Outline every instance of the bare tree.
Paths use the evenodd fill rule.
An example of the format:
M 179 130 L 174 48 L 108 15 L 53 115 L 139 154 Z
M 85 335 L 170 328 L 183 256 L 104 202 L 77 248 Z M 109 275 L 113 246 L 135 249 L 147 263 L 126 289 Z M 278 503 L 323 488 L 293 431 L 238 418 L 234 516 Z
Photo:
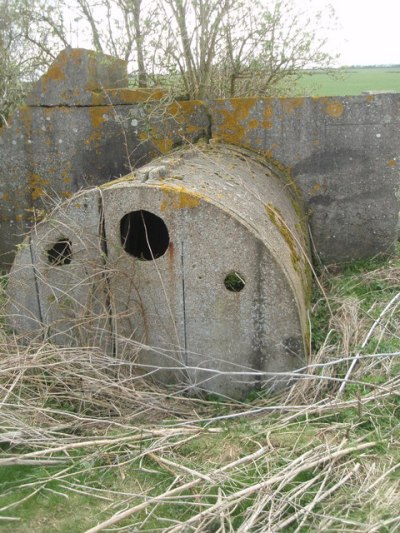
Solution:
M 292 0 L 270 0 L 267 4 L 258 0 L 157 0 L 164 17 L 165 36 L 164 41 L 164 60 L 167 67 L 177 65 L 186 91 L 191 98 L 220 97 L 280 93 L 283 89 L 283 80 L 289 77 L 293 83 L 295 76 L 303 69 L 311 66 L 328 67 L 334 58 L 324 51 L 325 39 L 318 36 L 324 13 L 310 10 L 310 3 L 305 2 L 304 11 L 297 10 Z M 331 17 L 332 9 L 327 7 Z
M 325 20 L 334 20 L 334 12 L 328 5 L 325 12 L 311 12 L 304 1 L 304 11 L 299 11 L 291 0 L 277 0 L 270 3 L 270 8 L 265 8 L 262 3 L 255 0 L 251 5 L 243 2 L 241 8 L 234 13 L 230 13 L 224 28 L 225 47 L 224 54 L 215 69 L 216 74 L 222 75 L 220 93 L 225 96 L 266 95 L 287 93 L 288 88 L 285 82 L 293 85 L 298 77 L 303 74 L 305 69 L 315 66 L 322 68 L 328 68 L 335 58 L 325 51 L 326 38 L 318 35 Z M 213 86 L 218 87 L 217 80 L 213 79 Z
M 14 108 L 21 103 L 29 83 L 37 77 L 54 57 L 48 50 L 48 39 L 40 39 L 41 46 L 33 46 L 27 37 L 32 20 L 30 16 L 28 18 L 26 13 L 27 0 L 0 0 L 0 125 L 7 125 L 7 118 Z M 31 4 L 35 9 L 37 0 L 32 0 Z M 37 37 L 41 31 L 38 27 Z
M 12 86 L 18 93 L 18 83 L 31 77 L 33 71 L 38 73 L 54 59 L 59 51 L 68 46 L 87 47 L 123 58 L 129 62 L 132 83 L 142 87 L 156 84 L 168 86 L 173 94 L 185 92 L 190 98 L 204 98 L 281 94 L 288 90 L 302 70 L 311 66 L 327 67 L 333 58 L 324 51 L 325 41 L 319 35 L 324 13 L 310 10 L 311 0 L 304 0 L 303 13 L 296 10 L 293 0 L 135 0 L 0 0 L 0 41 L 1 89 L 0 112 L 6 117 L 4 89 L 8 73 L 12 74 L 7 86 L 8 96 Z

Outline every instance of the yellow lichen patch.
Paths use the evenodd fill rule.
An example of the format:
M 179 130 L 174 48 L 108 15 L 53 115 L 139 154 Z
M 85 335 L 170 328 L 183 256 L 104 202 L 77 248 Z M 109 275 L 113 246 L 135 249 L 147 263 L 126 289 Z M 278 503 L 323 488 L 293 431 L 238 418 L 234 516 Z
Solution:
M 172 149 L 173 145 L 173 143 L 172 139 L 165 137 L 161 139 L 151 138 L 149 139 L 156 148 L 163 154 L 168 152 Z
M 340 118 L 345 110 L 344 105 L 340 102 L 330 97 L 313 97 L 313 100 L 322 104 L 325 108 L 325 112 L 330 116 L 336 118 Z
M 272 128 L 273 124 L 272 122 L 273 112 L 273 106 L 269 104 L 265 106 L 263 116 L 264 114 L 264 120 L 263 118 L 262 125 L 263 127 L 268 129 Z
M 32 201 L 34 201 L 42 197 L 46 194 L 44 188 L 48 184 L 48 180 L 47 180 L 38 174 L 32 172 L 28 178 L 29 187 L 31 195 Z
M 93 51 L 89 51 L 78 48 L 73 48 L 68 51 L 68 53 L 63 53 L 58 57 L 62 57 L 64 61 L 68 61 L 70 57 L 75 63 L 75 64 L 79 64 L 82 58 L 86 56 L 87 55 L 90 57 L 95 58 L 97 53 Z
M 143 142 L 149 140 L 149 136 L 147 132 L 143 131 L 140 131 L 138 135 L 138 139 Z
M 318 183 L 316 183 L 312 188 L 310 191 L 310 195 L 314 196 L 319 193 L 319 192 L 321 189 L 321 185 Z
M 255 106 L 257 100 L 253 98 L 239 98 L 235 99 L 231 99 L 230 101 L 234 110 L 234 114 L 236 119 L 240 121 L 247 119 L 251 111 Z
M 15 221 L 17 222 L 21 222 L 23 218 L 21 214 L 17 214 L 15 217 Z
M 204 196 L 199 193 L 187 190 L 186 187 L 169 184 L 164 184 L 159 187 L 163 190 L 164 197 L 160 205 L 160 211 L 184 209 L 191 209 L 199 206 L 201 200 Z
M 330 116 L 334 118 L 340 118 L 344 112 L 345 108 L 343 104 L 339 100 L 335 100 L 331 97 L 312 97 L 313 100 L 322 104 L 325 108 L 325 112 Z
M 387 164 L 388 167 L 392 168 L 396 167 L 398 163 L 397 162 L 395 159 L 391 159 L 393 160 L 389 160 Z
M 118 184 L 124 183 L 131 182 L 135 181 L 136 177 L 134 174 L 129 174 L 127 175 L 122 177 L 100 185 L 99 188 L 101 189 L 105 189 L 110 188 Z
M 62 197 L 67 199 L 71 197 L 73 193 L 67 191 L 63 191 L 62 193 L 61 191 L 61 195 Z
M 372 95 L 368 95 L 366 98 L 367 102 L 371 102 L 370 103 L 374 101 L 375 100 L 375 96 L 371 94 Z
M 105 107 L 90 107 L 89 110 L 89 115 L 91 122 L 93 128 L 95 129 L 99 127 L 105 120 L 104 116 L 107 111 L 108 110 L 103 108 Z
M 167 153 L 174 147 L 174 142 L 178 139 L 193 138 L 194 135 L 199 134 L 203 137 L 204 129 L 204 125 L 199 125 L 196 116 L 198 109 L 202 102 L 198 101 L 191 101 L 179 102 L 175 101 L 167 105 L 161 104 L 159 108 L 152 118 L 151 114 L 151 107 L 149 114 L 151 118 L 147 125 L 147 129 L 138 132 L 138 137 L 141 142 L 151 142 L 156 149 L 158 153 Z
M 195 112 L 200 106 L 204 105 L 203 101 L 199 100 L 184 100 L 186 101 L 176 102 L 176 103 L 182 111 L 186 114 Z
M 272 223 L 276 226 L 284 240 L 285 240 L 290 250 L 290 255 L 294 269 L 298 271 L 299 267 L 298 262 L 299 264 L 300 256 L 297 247 L 295 238 L 291 230 L 286 223 L 283 217 L 278 208 L 273 206 L 273 204 L 269 203 L 265 205 L 265 210 Z
M 198 109 L 202 104 L 202 101 L 195 100 L 191 101 L 181 101 L 183 102 L 174 101 L 166 107 L 165 119 L 173 118 L 174 122 L 184 125 L 186 130 L 192 121 L 191 116 L 195 115 Z M 194 129 L 199 129 L 197 125 Z
M 219 101 L 223 104 L 219 109 L 219 111 L 222 116 L 222 123 L 217 127 L 216 138 L 232 144 L 243 144 L 243 140 L 248 130 L 248 122 L 247 120 L 251 111 L 254 107 L 256 105 L 257 99 L 253 98 L 236 98 L 226 101 Z
M 248 126 L 250 129 L 254 129 L 258 127 L 259 124 L 258 121 L 259 120 L 253 119 L 248 122 Z
M 294 112 L 296 109 L 301 108 L 304 104 L 304 98 L 300 97 L 296 98 L 282 98 L 281 100 L 281 104 L 284 111 L 289 114 Z
M 326 106 L 326 113 L 330 116 L 336 118 L 340 118 L 342 115 L 344 111 L 344 107 L 342 103 L 338 102 L 329 102 Z
M 100 107 L 89 107 L 88 110 L 89 116 L 93 130 L 92 134 L 89 137 L 85 142 L 88 144 L 100 140 L 102 136 L 101 125 L 106 121 L 105 116 L 108 110 L 107 107 L 98 106 Z
M 61 81 L 65 79 L 65 69 L 64 71 L 65 64 L 61 63 L 53 63 L 53 64 L 46 73 L 42 76 L 41 81 L 45 83 L 46 84 L 51 80 L 57 81 Z

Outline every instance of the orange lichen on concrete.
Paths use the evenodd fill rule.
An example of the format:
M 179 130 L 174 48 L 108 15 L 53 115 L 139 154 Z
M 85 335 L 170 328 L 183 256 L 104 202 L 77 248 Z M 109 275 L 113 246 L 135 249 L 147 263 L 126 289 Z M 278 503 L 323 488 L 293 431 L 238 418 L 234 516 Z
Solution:
M 321 185 L 318 183 L 316 183 L 311 189 L 310 191 L 310 195 L 315 196 L 317 194 L 318 194 L 321 189 Z
M 218 128 L 215 134 L 216 140 L 222 140 L 229 143 L 238 145 L 242 144 L 248 128 L 248 122 L 247 120 L 258 99 L 254 98 L 235 98 L 228 100 L 219 100 L 223 105 L 219 108 L 219 112 L 222 116 L 222 123 Z
M 192 140 L 194 135 L 203 136 L 205 127 L 204 124 L 198 124 L 196 118 L 199 107 L 204 104 L 199 101 L 191 101 L 179 102 L 175 101 L 169 104 L 156 104 L 156 111 L 152 117 L 152 109 L 150 106 L 149 119 L 146 129 L 142 129 L 138 134 L 139 141 L 148 142 L 154 146 L 157 152 L 163 154 L 169 152 L 173 147 L 176 140 Z
M 273 114 L 273 106 L 268 104 L 265 107 L 263 115 L 264 115 L 264 118 L 262 122 L 262 127 L 269 129 L 273 126 L 272 120 Z
M 154 146 L 158 149 L 160 153 L 164 154 L 169 152 L 172 149 L 173 145 L 173 140 L 167 137 L 165 137 L 161 139 L 151 138 L 149 139 Z
M 199 206 L 201 199 L 205 197 L 201 194 L 196 192 L 190 191 L 184 187 L 170 184 L 165 184 L 161 185 L 157 185 L 157 188 L 161 188 L 165 197 L 161 202 L 160 207 L 160 211 L 184 209 L 191 209 Z
M 388 161 L 387 166 L 391 168 L 395 168 L 398 164 L 399 163 L 395 160 L 397 159 L 393 159 Z
M 259 123 L 258 121 L 259 120 L 253 119 L 248 122 L 248 126 L 250 129 L 254 129 L 258 127 Z
M 166 107 L 166 111 L 165 118 L 173 118 L 173 120 L 181 124 L 183 124 L 187 127 L 191 122 L 190 117 L 196 113 L 199 107 L 203 105 L 202 101 L 196 100 L 190 101 L 174 101 Z M 197 128 L 199 127 L 195 126 Z
M 31 173 L 28 179 L 29 189 L 31 194 L 32 202 L 42 197 L 46 194 L 44 187 L 49 184 L 48 180 L 39 175 L 35 173 Z
M 345 108 L 343 103 L 330 97 L 313 97 L 313 101 L 314 100 L 324 105 L 326 114 L 334 118 L 339 118 L 343 115 Z
M 87 144 L 101 140 L 102 135 L 101 126 L 106 120 L 105 116 L 109 108 L 102 106 L 97 107 L 89 107 L 88 112 L 92 128 L 93 128 L 93 132 L 85 142 Z
M 294 112 L 296 109 L 301 108 L 304 104 L 304 100 L 306 100 L 302 97 L 297 97 L 299 98 L 281 98 L 280 100 L 282 107 L 285 112 L 289 114 Z
M 49 69 L 41 78 L 42 83 L 45 85 L 51 80 L 56 81 L 60 81 L 65 80 L 65 70 L 66 62 L 62 57 L 59 62 L 54 62 Z
M 56 81 L 54 82 L 64 81 L 66 78 L 66 69 L 70 61 L 73 60 L 76 65 L 81 57 L 82 51 L 79 49 L 71 49 L 68 54 L 66 51 L 61 52 L 56 59 L 51 65 L 46 73 L 42 75 L 40 79 L 40 83 L 42 87 L 42 90 L 46 91 L 50 82 Z
M 336 118 L 340 118 L 342 115 L 344 111 L 344 107 L 342 103 L 338 102 L 331 102 L 326 105 L 326 113 L 330 116 Z
M 104 115 L 108 110 L 103 107 L 90 107 L 89 110 L 89 115 L 91 123 L 93 128 L 96 129 L 102 124 L 104 123 L 105 119 Z

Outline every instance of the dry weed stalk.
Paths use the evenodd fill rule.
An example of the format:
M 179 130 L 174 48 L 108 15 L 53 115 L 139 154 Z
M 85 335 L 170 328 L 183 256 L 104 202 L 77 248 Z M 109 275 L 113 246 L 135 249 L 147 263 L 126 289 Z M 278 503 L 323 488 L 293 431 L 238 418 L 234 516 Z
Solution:
M 29 494 L 0 508 L 1 520 L 18 521 L 9 511 L 17 511 L 28 500 L 45 491 L 54 491 L 65 499 L 71 493 L 93 498 L 103 504 L 107 518 L 87 531 L 96 532 L 117 524 L 149 531 L 166 504 L 171 508 L 184 506 L 191 511 L 186 519 L 160 518 L 164 531 L 260 531 L 285 531 L 288 527 L 347 531 L 395 531 L 400 525 L 399 516 L 369 513 L 361 520 L 354 519 L 354 506 L 376 509 L 375 500 L 384 508 L 399 509 L 400 489 L 390 478 L 399 468 L 394 460 L 380 457 L 378 445 L 397 442 L 391 424 L 386 430 L 379 427 L 381 416 L 395 417 L 400 388 L 400 376 L 393 370 L 400 360 L 399 328 L 399 294 L 386 301 L 376 319 L 363 316 L 358 301 L 350 298 L 331 306 L 330 332 L 306 368 L 288 374 L 293 381 L 293 387 L 277 396 L 262 396 L 253 404 L 225 401 L 221 415 L 213 401 L 185 396 L 179 386 L 166 391 L 148 379 L 157 369 L 150 367 L 139 370 L 135 356 L 146 344 L 132 339 L 116 339 L 126 347 L 117 357 L 95 346 L 79 345 L 71 334 L 72 346 L 56 346 L 51 340 L 26 342 L 0 328 L 0 376 L 1 466 L 30 465 L 51 467 L 47 476 L 21 484 Z M 228 429 L 236 439 L 234 419 L 250 421 L 255 429 L 250 452 L 238 443 L 238 451 L 222 466 L 191 463 L 181 452 L 183 446 L 193 445 L 207 435 L 214 443 Z M 121 472 L 131 464 L 151 477 L 155 472 L 148 462 L 171 478 L 168 490 L 160 490 L 157 480 L 136 491 L 110 488 L 79 480 L 79 475 L 95 475 L 101 468 Z M 362 275 L 364 280 L 383 279 L 398 287 L 399 275 L 397 266 Z M 77 316 L 71 316 L 71 332 L 78 325 L 84 333 L 94 319 L 76 300 Z M 293 434 L 297 436 L 290 446 L 276 445 L 272 436 Z M 353 419 L 346 422 L 334 419 L 350 409 Z M 372 427 L 361 436 L 355 432 L 366 420 Z M 364 377 L 379 371 L 381 380 L 367 382 Z M 124 317 L 134 321 L 136 310 L 125 309 Z M 380 350 L 388 340 L 393 341 L 391 351 Z M 365 352 L 372 337 L 376 341 L 373 350 Z M 250 373 L 267 379 L 272 376 L 256 372 Z M 171 359 L 171 368 L 177 368 L 179 361 Z M 303 440 L 312 426 L 311 440 Z M 349 394 L 350 387 L 357 390 L 356 394 Z M 214 463 L 223 456 L 215 454 Z

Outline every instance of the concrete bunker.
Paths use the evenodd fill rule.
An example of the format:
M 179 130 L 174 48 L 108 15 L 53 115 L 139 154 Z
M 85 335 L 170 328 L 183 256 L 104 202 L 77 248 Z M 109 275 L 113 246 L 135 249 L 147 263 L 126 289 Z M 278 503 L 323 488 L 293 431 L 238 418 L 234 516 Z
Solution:
M 45 220 L 36 226 L 18 252 L 10 275 L 8 311 L 14 331 L 30 339 L 37 336 L 60 344 L 94 346 L 130 361 L 159 382 L 178 385 L 192 393 L 205 391 L 242 399 L 254 386 L 275 389 L 286 385 L 290 379 L 286 374 L 304 366 L 306 355 L 306 313 L 309 293 L 308 244 L 300 202 L 293 184 L 254 153 L 233 146 L 200 144 L 173 152 L 116 181 L 79 193 L 60 206 Z

